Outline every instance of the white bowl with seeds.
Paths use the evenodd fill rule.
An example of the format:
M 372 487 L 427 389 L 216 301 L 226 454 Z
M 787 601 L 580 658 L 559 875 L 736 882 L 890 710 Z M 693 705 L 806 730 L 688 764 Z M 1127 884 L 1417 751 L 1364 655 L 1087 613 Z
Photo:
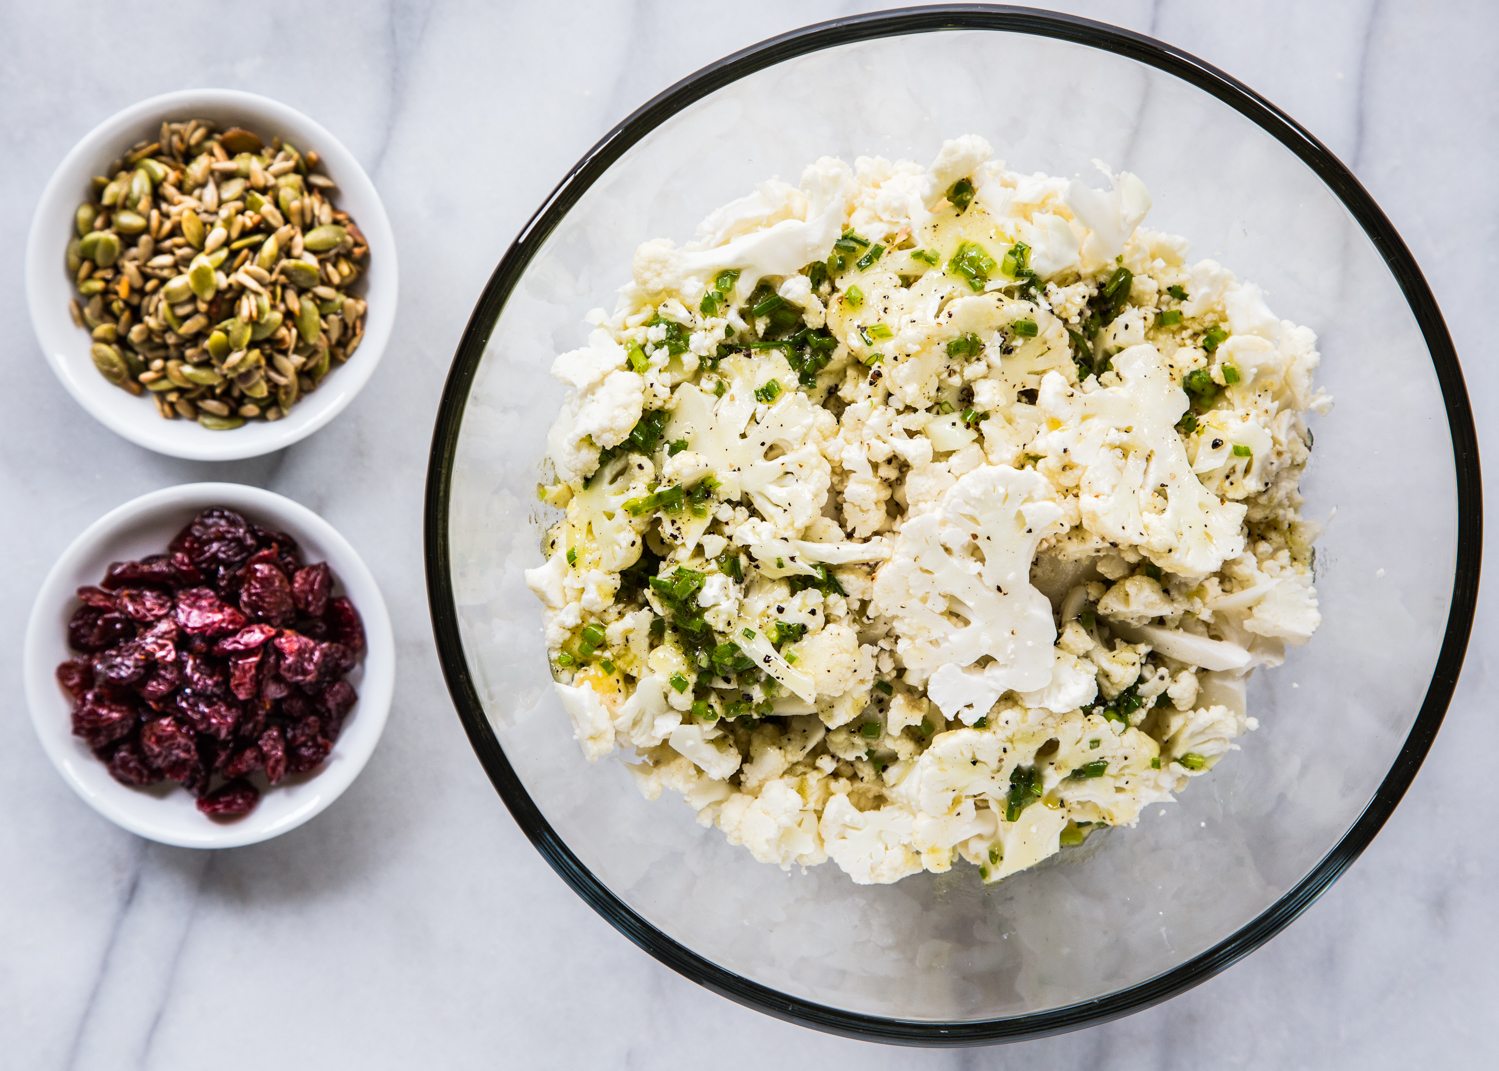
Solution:
M 378 193 L 353 155 L 323 127 L 286 104 L 240 91 L 207 89 L 164 94 L 124 109 L 88 133 L 59 165 L 42 196 L 27 240 L 27 302 L 41 349 L 59 380 L 88 412 L 120 436 L 156 452 L 196 460 L 231 460 L 271 453 L 311 435 L 343 410 L 374 373 L 392 329 L 398 288 L 394 238 Z M 294 190 L 283 191 L 283 174 L 297 180 Z M 216 141 L 213 155 L 203 152 L 204 137 Z

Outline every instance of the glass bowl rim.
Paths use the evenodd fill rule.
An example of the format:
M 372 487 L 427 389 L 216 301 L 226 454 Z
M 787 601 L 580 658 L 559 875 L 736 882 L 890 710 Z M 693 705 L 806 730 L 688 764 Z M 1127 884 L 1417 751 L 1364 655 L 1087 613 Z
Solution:
M 603 918 L 648 954 L 685 977 L 727 998 L 783 1020 L 859 1040 L 922 1046 L 959 1046 L 1038 1038 L 1102 1023 L 1152 1006 L 1207 980 L 1269 940 L 1314 902 L 1365 849 L 1408 789 L 1440 726 L 1460 673 L 1476 607 L 1482 540 L 1481 487 L 1476 432 L 1455 348 L 1427 281 L 1391 222 L 1345 165 L 1307 130 L 1238 79 L 1179 49 L 1141 34 L 1084 18 L 1011 6 L 962 4 L 878 11 L 814 24 L 760 42 L 706 66 L 652 99 L 598 140 L 550 194 L 507 249 L 477 302 L 454 357 L 435 422 L 424 505 L 424 548 L 430 609 L 440 663 L 454 704 L 478 758 L 521 829 L 562 879 Z M 1447 625 L 1431 683 L 1401 751 L 1365 810 L 1328 854 L 1292 889 L 1229 937 L 1160 975 L 1099 998 L 1025 1015 L 972 1021 L 906 1020 L 842 1010 L 789 995 L 725 969 L 657 929 L 610 891 L 563 842 L 526 791 L 493 732 L 467 667 L 452 588 L 448 528 L 453 465 L 467 399 L 492 331 L 511 293 L 541 246 L 590 186 L 634 144 L 680 110 L 740 78 L 801 55 L 865 40 L 951 30 L 985 30 L 1027 34 L 1080 44 L 1132 59 L 1184 80 L 1242 114 L 1293 152 L 1330 188 L 1376 246 L 1410 306 L 1432 359 L 1443 396 L 1452 442 L 1458 502 L 1456 566 Z

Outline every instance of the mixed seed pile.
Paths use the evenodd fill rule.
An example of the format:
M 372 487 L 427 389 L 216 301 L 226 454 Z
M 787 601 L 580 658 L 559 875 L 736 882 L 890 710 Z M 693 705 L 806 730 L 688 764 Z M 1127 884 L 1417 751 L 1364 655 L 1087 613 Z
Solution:
M 366 303 L 351 292 L 368 267 L 369 244 L 352 219 L 329 201 L 336 184 L 318 170 L 318 155 L 240 128 L 219 131 L 213 122 L 163 123 L 156 141 L 138 143 L 93 181 L 94 196 L 76 210 L 76 235 L 67 246 L 67 264 L 81 296 L 70 305 L 74 322 L 92 332 L 92 360 L 104 377 L 134 395 L 148 390 L 164 419 L 187 418 L 214 430 L 234 429 L 253 419 L 279 420 L 302 395 L 314 391 L 332 365 L 346 361 L 362 342 Z

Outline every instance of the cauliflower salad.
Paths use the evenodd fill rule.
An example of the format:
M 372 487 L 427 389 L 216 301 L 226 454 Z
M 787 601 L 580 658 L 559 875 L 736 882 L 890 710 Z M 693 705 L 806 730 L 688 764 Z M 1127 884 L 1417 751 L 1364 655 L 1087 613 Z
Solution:
M 1298 484 L 1311 444 L 1304 417 L 1331 404 L 1311 383 L 1319 358 L 1312 330 L 1274 317 L 1260 290 L 1211 260 L 1188 263 L 1188 242 L 1142 225 L 1152 201 L 1138 177 L 1101 168 L 1110 187 L 1007 170 L 979 136 L 947 141 L 932 164 L 821 158 L 793 186 L 775 179 L 709 215 L 692 243 L 645 242 L 613 313 L 595 310 L 588 345 L 556 358 L 552 373 L 571 389 L 547 440 L 552 477 L 537 493 L 564 514 L 546 531 L 543 564 L 526 575 L 541 602 L 555 684 L 588 761 L 624 748 L 628 769 L 648 799 L 669 788 L 758 860 L 786 867 L 835 861 L 857 883 L 886 883 L 968 859 L 989 883 L 1031 866 L 1104 826 L 1127 825 L 1213 767 L 1248 729 L 1245 678 L 1309 639 L 1320 621 L 1310 567 L 1317 526 L 1300 518 Z

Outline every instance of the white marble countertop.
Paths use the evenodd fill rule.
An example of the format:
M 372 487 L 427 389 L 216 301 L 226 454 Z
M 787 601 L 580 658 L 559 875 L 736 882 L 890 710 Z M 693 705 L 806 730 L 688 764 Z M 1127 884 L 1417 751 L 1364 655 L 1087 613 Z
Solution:
M 1010 1048 L 956 1052 L 892 1050 L 817 1034 L 738 1007 L 671 973 L 621 937 L 570 892 L 529 845 L 489 785 L 451 709 L 431 640 L 421 557 L 422 498 L 432 420 L 447 367 L 476 296 L 505 246 L 552 186 L 599 136 L 653 94 L 717 57 L 789 28 L 866 8 L 830 0 L 772 0 L 744 9 L 656 0 L 568 5 L 451 3 L 205 5 L 64 3 L 0 5 L 0 144 L 7 162 L 0 180 L 0 310 L 17 385 L 0 432 L 0 686 L 0 949 L 0 1065 L 7 1068 L 324 1067 L 817 1067 L 1364 1068 L 1487 1065 L 1487 1017 L 1499 1003 L 1499 929 L 1490 910 L 1499 854 L 1489 818 L 1499 807 L 1492 746 L 1481 734 L 1496 633 L 1485 601 L 1449 719 L 1405 801 L 1369 850 L 1303 918 L 1243 963 L 1167 1004 L 1106 1026 Z M 306 111 L 333 130 L 362 161 L 384 196 L 402 253 L 403 293 L 393 342 L 372 384 L 331 427 L 277 456 L 219 465 L 174 461 L 131 446 L 87 419 L 44 366 L 24 309 L 21 253 L 32 210 L 55 164 L 86 129 L 132 101 L 176 88 L 210 84 L 265 93 Z M 49 766 L 27 719 L 18 657 L 27 613 L 44 571 L 79 530 L 110 508 L 149 489 L 208 478 L 265 485 L 317 509 L 355 544 L 380 581 L 395 621 L 401 664 L 389 730 L 364 775 L 325 815 L 270 844 L 218 853 L 162 848 L 115 829 L 78 800 Z M 1464 362 L 1482 438 L 1499 416 L 1489 355 L 1498 209 L 1485 168 L 1499 163 L 1499 10 L 1475 0 L 1434 5 L 1254 0 L 1232 5 L 1121 0 L 1062 6 L 1154 35 L 1228 70 L 1300 120 L 1348 163 L 1399 227 L 1437 292 Z

